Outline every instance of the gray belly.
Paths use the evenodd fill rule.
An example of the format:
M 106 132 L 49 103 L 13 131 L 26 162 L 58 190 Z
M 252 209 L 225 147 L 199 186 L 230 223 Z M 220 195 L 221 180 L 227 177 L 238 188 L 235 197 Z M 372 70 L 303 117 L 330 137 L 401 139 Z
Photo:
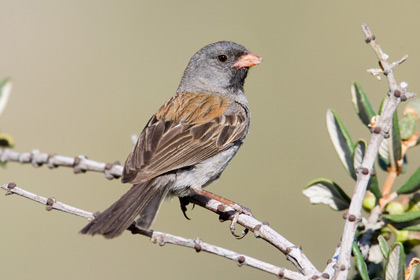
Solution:
M 170 188 L 170 192 L 169 195 L 174 195 L 182 197 L 187 196 L 194 194 L 194 192 L 190 188 L 194 188 L 198 189 L 204 187 L 220 177 L 221 174 L 238 150 L 241 144 L 238 143 L 227 150 L 220 153 L 215 156 L 187 169 L 181 169 L 176 172 L 176 178 L 173 184 Z

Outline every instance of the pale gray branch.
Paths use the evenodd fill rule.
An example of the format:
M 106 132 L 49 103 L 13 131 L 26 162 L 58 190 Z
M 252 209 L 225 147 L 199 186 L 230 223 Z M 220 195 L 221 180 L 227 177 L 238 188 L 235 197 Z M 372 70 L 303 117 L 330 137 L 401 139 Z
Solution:
M 93 171 L 105 173 L 107 179 L 117 178 L 121 176 L 123 168 L 117 162 L 112 164 L 107 164 L 86 159 L 83 155 L 74 158 L 44 153 L 34 150 L 30 153 L 21 153 L 8 149 L 0 150 L 0 161 L 4 162 L 13 161 L 11 162 L 30 163 L 36 167 L 46 164 L 51 168 L 59 166 L 69 167 L 73 168 L 75 172 Z M 286 239 L 266 224 L 252 217 L 241 213 L 238 217 L 237 223 L 254 232 L 255 236 L 259 237 L 268 242 L 285 254 L 288 260 L 292 262 L 299 270 L 302 274 L 307 276 L 318 275 L 319 272 L 302 251 L 300 247 L 295 245 Z M 234 213 L 234 209 L 230 208 L 215 200 L 208 199 L 201 196 L 195 196 L 188 199 L 192 202 L 218 214 L 225 213 Z M 233 215 L 225 215 L 227 219 L 233 219 Z
M 243 214 L 239 214 L 237 221 L 238 224 L 252 231 L 257 238 L 261 238 L 280 250 L 284 255 L 285 253 L 287 259 L 297 267 L 301 273 L 307 276 L 319 275 L 320 274 L 303 252 L 301 247 L 292 243 L 274 230 L 266 223 L 259 221 L 251 216 Z M 222 215 L 222 217 L 233 221 L 235 210 L 215 200 L 209 199 L 205 197 L 197 195 L 189 198 L 189 200 L 194 203 L 214 212 Z M 223 213 L 230 213 L 230 215 L 223 215 Z
M 5 163 L 9 161 L 23 163 L 30 163 L 35 167 L 39 167 L 45 164 L 50 168 L 56 168 L 60 166 L 73 168 L 75 174 L 88 171 L 92 171 L 104 173 L 107 179 L 112 179 L 121 177 L 123 168 L 119 162 L 109 163 L 103 163 L 90 160 L 83 156 L 69 157 L 53 154 L 42 153 L 38 150 L 34 149 L 29 153 L 20 153 L 10 149 L 0 149 L 0 161 Z
M 270 264 L 248 256 L 220 247 L 202 241 L 198 238 L 194 239 L 189 239 L 157 231 L 152 231 L 151 236 L 151 241 L 162 246 L 167 243 L 186 247 L 193 248 L 198 252 L 208 252 L 235 261 L 240 266 L 244 265 L 264 271 L 268 273 L 273 274 L 281 278 L 293 280 L 299 280 L 308 279 L 308 278 L 296 272 Z M 13 183 L 0 185 L 0 187 L 5 190 L 7 195 L 16 194 L 47 206 L 47 210 L 51 210 L 55 209 L 63 212 L 68 213 L 92 220 L 94 217 L 93 213 L 56 201 L 54 198 L 46 198 L 27 191 L 18 187 Z M 137 233 L 148 236 L 150 234 L 142 234 L 142 231 L 134 231 Z
M 63 212 L 68 213 L 85 218 L 91 221 L 94 217 L 92 213 L 88 212 L 72 206 L 56 201 L 55 198 L 48 198 L 40 196 L 25 190 L 18 187 L 13 182 L 8 184 L 4 184 L 0 186 L 0 187 L 6 191 L 6 195 L 10 195 L 15 194 L 37 202 L 46 205 L 46 210 L 50 211 L 51 210 L 55 209 Z
M 363 201 L 373 165 L 377 155 L 379 147 L 385 136 L 389 137 L 389 133 L 391 128 L 391 123 L 393 115 L 401 101 L 404 101 L 413 96 L 413 94 L 406 92 L 406 84 L 402 87 L 396 83 L 393 71 L 394 67 L 405 61 L 406 57 L 395 63 L 388 63 L 388 56 L 382 50 L 367 25 L 363 23 L 362 30 L 365 36 L 365 41 L 369 44 L 376 54 L 382 69 L 382 73 L 386 76 L 389 87 L 388 97 L 384 103 L 382 113 L 376 126 L 372 128 L 372 135 L 364 158 L 362 163 L 362 167 L 358 170 L 358 174 L 354 192 L 349 209 L 344 228 L 341 247 L 336 267 L 335 279 L 346 280 L 350 266 L 350 262 L 352 246 L 359 221 L 361 221 L 361 210 Z
M 157 243 L 160 245 L 167 243 L 193 248 L 198 252 L 204 251 L 210 253 L 230 259 L 236 262 L 239 266 L 246 265 L 275 275 L 281 278 L 288 279 L 308 279 L 308 278 L 296 272 L 291 271 L 287 269 L 278 267 L 261 261 L 257 259 L 247 256 L 213 245 L 204 242 L 197 238 L 193 240 L 180 237 L 169 234 L 154 231 L 152 237 L 152 242 Z

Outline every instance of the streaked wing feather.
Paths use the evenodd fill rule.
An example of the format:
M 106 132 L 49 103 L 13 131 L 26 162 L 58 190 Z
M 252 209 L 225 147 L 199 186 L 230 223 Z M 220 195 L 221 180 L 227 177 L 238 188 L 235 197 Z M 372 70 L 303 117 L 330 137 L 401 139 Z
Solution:
M 220 152 L 229 148 L 238 140 L 242 139 L 245 135 L 248 127 L 247 113 L 243 107 L 239 115 L 225 114 L 227 106 L 221 110 L 217 107 L 219 114 L 215 115 L 209 114 L 208 108 L 204 108 L 201 100 L 200 107 L 195 110 L 189 110 L 187 114 L 180 114 L 171 120 L 168 118 L 172 115 L 167 112 L 161 113 L 159 118 L 159 112 L 154 116 L 150 120 L 141 134 L 132 152 L 129 156 L 124 167 L 123 178 L 123 182 L 129 182 L 134 184 L 144 182 L 164 173 L 181 168 L 190 166 L 212 157 Z M 204 118 L 196 112 L 200 110 L 210 117 Z M 225 104 L 219 100 L 217 100 L 219 106 Z

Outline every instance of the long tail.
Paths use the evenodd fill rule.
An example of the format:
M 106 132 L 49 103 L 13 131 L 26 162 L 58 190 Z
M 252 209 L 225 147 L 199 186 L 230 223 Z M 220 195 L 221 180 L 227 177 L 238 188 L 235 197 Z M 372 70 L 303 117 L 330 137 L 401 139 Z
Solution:
M 132 188 L 117 201 L 97 217 L 81 230 L 81 234 L 89 234 L 93 235 L 98 234 L 102 234 L 106 238 L 110 239 L 118 236 L 124 232 L 132 223 L 139 214 L 141 216 L 135 224 L 143 229 L 147 229 L 151 226 L 163 200 L 169 191 L 167 185 L 159 185 L 159 178 L 156 178 L 144 183 L 132 185 Z

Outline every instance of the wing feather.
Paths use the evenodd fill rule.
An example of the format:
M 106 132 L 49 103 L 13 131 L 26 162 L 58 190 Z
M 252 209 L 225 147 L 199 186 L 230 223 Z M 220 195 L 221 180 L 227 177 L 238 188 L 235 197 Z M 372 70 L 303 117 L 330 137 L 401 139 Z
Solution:
M 249 124 L 248 111 L 240 105 L 222 96 L 196 93 L 180 93 L 168 101 L 150 120 L 142 132 L 132 152 L 128 157 L 125 164 L 122 181 L 135 184 L 147 181 L 164 173 L 194 165 L 213 156 L 235 144 L 239 140 L 243 140 L 247 132 Z M 234 105 L 240 110 L 231 110 Z

